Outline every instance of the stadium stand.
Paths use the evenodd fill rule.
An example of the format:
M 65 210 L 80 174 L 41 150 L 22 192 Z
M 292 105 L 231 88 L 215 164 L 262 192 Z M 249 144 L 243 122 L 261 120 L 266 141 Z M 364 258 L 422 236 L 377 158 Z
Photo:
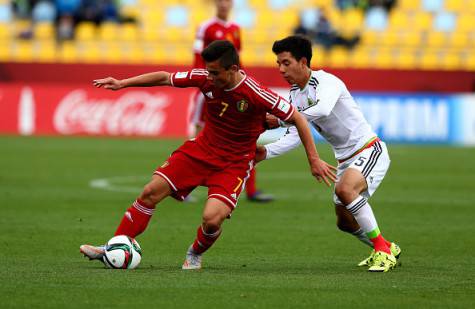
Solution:
M 377 6 L 372 7 L 339 9 L 334 0 L 236 0 L 233 19 L 242 25 L 244 45 L 242 59 L 248 65 L 274 66 L 275 60 L 270 48 L 274 41 L 292 33 L 301 18 L 302 12 L 324 9 L 335 29 L 345 37 L 360 36 L 361 40 L 354 48 L 344 49 L 338 46 L 327 50 L 315 44 L 315 52 L 318 65 L 340 68 L 386 68 L 403 69 L 412 68 L 430 70 L 475 70 L 475 0 L 398 0 L 390 11 Z M 36 17 L 30 14 L 29 18 L 17 16 L 12 8 L 11 1 L 0 0 L 0 62 L 122 63 L 177 64 L 191 65 L 193 36 L 198 25 L 213 14 L 213 0 L 178 0 L 166 1 L 144 0 L 121 0 L 119 8 L 121 17 L 119 21 L 108 21 L 97 23 L 89 21 L 79 22 L 75 28 L 73 40 L 58 41 L 58 29 L 50 17 L 47 5 L 35 11 Z M 32 37 L 25 36 L 29 30 Z

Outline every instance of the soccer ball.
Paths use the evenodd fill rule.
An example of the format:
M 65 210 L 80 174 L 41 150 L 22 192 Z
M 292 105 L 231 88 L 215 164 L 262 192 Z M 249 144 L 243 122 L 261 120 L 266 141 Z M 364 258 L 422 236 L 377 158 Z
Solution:
M 136 240 L 125 235 L 118 235 L 120 236 L 115 236 L 109 240 L 105 246 L 105 253 L 103 257 L 103 261 L 106 266 L 110 268 L 119 269 L 134 269 L 140 264 L 142 252 L 140 246 Z

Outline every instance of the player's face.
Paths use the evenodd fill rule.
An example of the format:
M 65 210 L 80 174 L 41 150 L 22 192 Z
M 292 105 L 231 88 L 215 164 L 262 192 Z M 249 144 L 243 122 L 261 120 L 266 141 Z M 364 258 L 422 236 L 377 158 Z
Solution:
M 233 1 L 231 0 L 215 0 L 216 8 L 218 17 L 223 18 L 221 19 L 226 19 L 228 18 L 233 5 Z
M 302 58 L 298 61 L 294 58 L 290 52 L 284 52 L 277 54 L 277 62 L 280 72 L 286 81 L 290 84 L 297 84 L 300 79 L 305 75 L 308 70 L 306 63 L 306 58 Z
M 226 69 L 222 66 L 218 60 L 211 62 L 206 62 L 206 68 L 209 73 L 207 79 L 211 81 L 213 85 L 219 88 L 231 88 L 228 86 L 232 83 L 232 79 L 235 72 L 235 66 L 230 67 L 232 68 Z

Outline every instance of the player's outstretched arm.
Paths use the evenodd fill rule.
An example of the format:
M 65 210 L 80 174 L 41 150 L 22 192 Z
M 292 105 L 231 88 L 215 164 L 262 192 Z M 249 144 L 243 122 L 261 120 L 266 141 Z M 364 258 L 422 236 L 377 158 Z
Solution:
M 311 169 L 312 175 L 316 177 L 319 182 L 323 181 L 329 186 L 331 186 L 331 182 L 336 182 L 336 176 L 335 174 L 336 168 L 333 166 L 320 159 L 319 155 L 317 151 L 311 132 L 306 119 L 298 112 L 294 112 L 291 118 L 286 122 L 294 123 L 296 127 L 301 140 L 304 146 Z
M 121 80 L 118 80 L 112 77 L 108 77 L 106 78 L 93 80 L 93 85 L 98 88 L 103 88 L 113 90 L 118 90 L 129 87 L 140 87 L 163 86 L 171 86 L 170 73 L 163 71 L 156 72 L 148 73 Z

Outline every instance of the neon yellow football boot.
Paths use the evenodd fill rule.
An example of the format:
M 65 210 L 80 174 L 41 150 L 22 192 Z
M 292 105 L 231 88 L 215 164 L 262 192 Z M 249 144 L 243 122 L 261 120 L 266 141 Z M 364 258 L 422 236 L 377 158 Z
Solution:
M 385 252 L 381 251 L 377 251 L 373 256 L 373 262 L 372 266 L 369 267 L 368 271 L 373 272 L 386 272 L 396 267 L 397 261 L 393 254 L 389 254 Z
M 396 243 L 392 242 L 390 248 L 391 252 L 398 262 L 400 265 L 399 258 L 402 250 L 401 249 Z M 358 264 L 358 267 L 365 266 L 372 266 L 373 258 L 375 252 L 373 249 L 369 257 L 365 259 Z

